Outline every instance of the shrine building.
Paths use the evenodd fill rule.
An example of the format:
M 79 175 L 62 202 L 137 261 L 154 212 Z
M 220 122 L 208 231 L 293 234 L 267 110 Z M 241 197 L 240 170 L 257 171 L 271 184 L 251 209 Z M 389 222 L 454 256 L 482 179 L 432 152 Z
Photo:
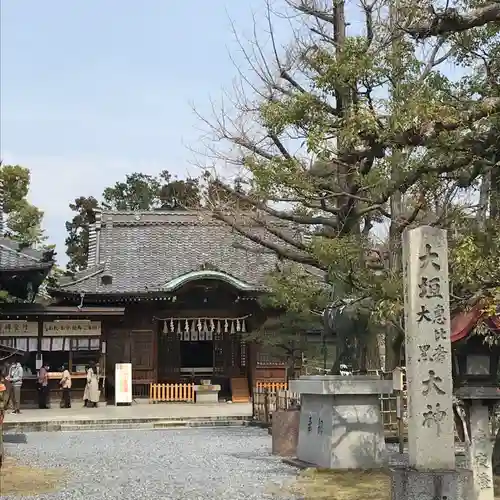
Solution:
M 101 352 L 100 362 L 110 393 L 114 383 L 114 364 L 132 363 L 133 394 L 135 398 L 147 397 L 150 385 L 156 383 L 197 382 L 202 379 L 209 379 L 222 386 L 222 396 L 231 397 L 231 378 L 245 378 L 250 386 L 258 380 L 285 380 L 284 364 L 273 362 L 256 344 L 247 342 L 248 333 L 259 327 L 266 319 L 266 314 L 259 305 L 258 298 L 263 293 L 266 274 L 275 268 L 276 260 L 273 254 L 234 231 L 230 226 L 215 220 L 208 214 L 185 211 L 152 211 L 146 212 L 105 211 L 97 213 L 96 222 L 90 227 L 88 269 L 62 280 L 58 288 L 49 290 L 57 308 L 67 308 L 74 315 L 45 325 L 40 339 L 39 354 L 59 364 L 68 357 L 73 371 L 81 369 L 93 352 Z

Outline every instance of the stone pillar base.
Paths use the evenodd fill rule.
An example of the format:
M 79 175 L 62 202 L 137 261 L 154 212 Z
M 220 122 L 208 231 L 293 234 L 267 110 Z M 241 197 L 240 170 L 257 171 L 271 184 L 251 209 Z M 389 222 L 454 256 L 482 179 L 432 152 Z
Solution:
M 405 468 L 391 469 L 391 486 L 392 500 L 469 500 L 473 498 L 473 480 L 471 471 L 464 469 L 460 469 L 452 471 L 421 471 Z
M 292 457 L 296 456 L 299 430 L 300 414 L 300 410 L 280 410 L 273 412 L 272 423 L 272 454 L 284 457 Z

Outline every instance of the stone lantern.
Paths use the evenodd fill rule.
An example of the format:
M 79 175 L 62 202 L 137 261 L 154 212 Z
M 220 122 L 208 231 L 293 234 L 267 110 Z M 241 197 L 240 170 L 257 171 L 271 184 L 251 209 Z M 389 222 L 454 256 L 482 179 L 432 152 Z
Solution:
M 472 330 L 459 341 L 453 343 L 453 371 L 455 396 L 463 401 L 468 423 L 468 431 L 469 435 L 468 452 L 469 464 L 473 472 L 474 480 L 475 500 L 494 500 L 492 462 L 492 438 L 490 430 L 490 414 L 492 409 L 500 400 L 499 369 L 500 348 L 494 330 L 489 337 L 478 334 Z

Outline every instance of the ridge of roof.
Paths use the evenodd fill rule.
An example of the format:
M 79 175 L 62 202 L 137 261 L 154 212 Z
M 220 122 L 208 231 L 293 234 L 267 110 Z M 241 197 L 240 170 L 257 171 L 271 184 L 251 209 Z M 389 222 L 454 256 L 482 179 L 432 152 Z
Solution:
M 106 264 L 100 264 L 75 273 L 73 276 L 65 276 L 60 279 L 59 283 L 59 287 L 63 288 L 80 283 L 103 272 L 106 268 Z
M 100 222 L 102 226 L 110 225 L 125 226 L 175 225 L 223 226 L 229 227 L 226 222 L 216 219 L 209 210 L 149 210 L 145 211 L 115 210 L 100 210 Z M 290 222 L 284 221 L 272 216 L 267 215 L 267 217 L 274 226 L 290 226 Z M 245 213 L 241 213 L 242 224 L 259 227 L 261 226 L 253 220 L 245 220 Z

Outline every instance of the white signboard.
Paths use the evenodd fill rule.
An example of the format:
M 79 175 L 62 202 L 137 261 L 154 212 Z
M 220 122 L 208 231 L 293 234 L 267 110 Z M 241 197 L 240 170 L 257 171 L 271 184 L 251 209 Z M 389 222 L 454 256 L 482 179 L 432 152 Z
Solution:
M 30 322 L 22 320 L 0 320 L 0 336 L 5 337 L 16 337 L 20 336 L 29 337 L 34 336 L 34 337 L 38 336 L 38 322 Z
M 115 366 L 115 404 L 132 404 L 132 363 L 116 363 Z
M 94 336 L 99 336 L 101 333 L 101 321 L 64 320 L 43 323 L 43 335 L 48 337 L 61 336 L 85 336 L 89 337 Z

